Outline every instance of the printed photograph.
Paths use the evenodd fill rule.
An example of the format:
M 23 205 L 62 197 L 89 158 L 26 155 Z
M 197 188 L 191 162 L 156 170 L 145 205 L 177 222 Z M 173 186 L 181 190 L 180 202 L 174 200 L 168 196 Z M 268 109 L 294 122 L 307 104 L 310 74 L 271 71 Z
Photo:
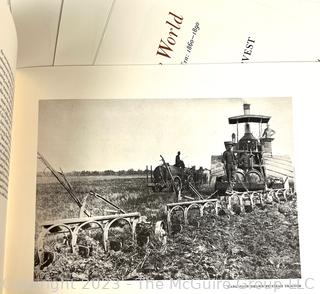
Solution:
M 34 264 L 34 281 L 200 280 L 289 279 L 301 278 L 298 224 L 297 197 L 294 172 L 294 154 L 292 120 L 292 99 L 288 97 L 270 97 L 203 99 L 171 99 L 41 100 L 39 104 L 36 201 Z

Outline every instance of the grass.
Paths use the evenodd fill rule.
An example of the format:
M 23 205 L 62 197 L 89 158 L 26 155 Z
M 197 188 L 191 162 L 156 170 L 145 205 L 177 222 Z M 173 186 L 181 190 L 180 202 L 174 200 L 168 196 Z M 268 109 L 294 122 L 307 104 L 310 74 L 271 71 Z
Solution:
M 151 202 L 152 196 L 148 191 L 145 179 L 137 177 L 121 177 L 99 176 L 95 177 L 89 176 L 85 177 L 71 178 L 70 182 L 76 194 L 81 201 L 92 191 L 102 195 L 123 209 L 129 212 L 134 212 L 137 208 L 141 208 L 139 204 L 142 201 Z M 37 184 L 36 219 L 36 224 L 37 230 L 42 222 L 52 220 L 75 217 L 79 217 L 80 208 L 73 201 L 63 187 L 52 177 L 41 177 Z M 91 211 L 93 215 L 104 215 L 104 209 L 112 209 L 112 207 L 108 206 L 101 200 L 93 196 L 89 196 L 87 201 L 88 207 Z
M 197 222 L 190 221 L 190 226 L 183 226 L 183 230 L 172 235 L 168 240 L 168 244 L 164 247 L 153 240 L 146 246 L 142 248 L 130 243 L 121 251 L 113 251 L 105 253 L 98 244 L 94 244 L 95 250 L 92 256 L 84 258 L 76 254 L 59 253 L 54 263 L 43 270 L 35 269 L 35 280 L 88 280 L 93 279 L 108 280 L 141 279 L 240 279 L 300 278 L 299 245 L 296 200 L 287 203 L 271 205 L 264 210 L 256 209 L 252 212 L 240 216 L 236 215 L 216 217 L 211 215 L 202 218 Z M 122 177 L 74 177 L 69 180 L 81 201 L 91 191 L 102 194 L 127 212 L 138 211 L 154 223 L 165 216 L 164 208 L 166 203 L 174 202 L 174 195 L 170 193 L 152 193 L 146 186 L 146 180 L 142 178 Z M 36 220 L 36 232 L 39 232 L 39 224 L 44 221 L 75 217 L 79 217 L 79 209 L 61 186 L 50 178 L 45 180 L 42 176 L 37 185 Z M 95 215 L 102 215 L 107 207 L 100 199 L 88 196 L 88 208 Z

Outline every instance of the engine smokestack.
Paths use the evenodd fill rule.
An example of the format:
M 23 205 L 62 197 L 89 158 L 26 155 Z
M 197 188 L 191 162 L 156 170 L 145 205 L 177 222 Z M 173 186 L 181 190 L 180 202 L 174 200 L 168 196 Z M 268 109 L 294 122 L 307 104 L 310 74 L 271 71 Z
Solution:
M 243 106 L 244 111 L 244 115 L 250 115 L 250 104 L 244 103 Z

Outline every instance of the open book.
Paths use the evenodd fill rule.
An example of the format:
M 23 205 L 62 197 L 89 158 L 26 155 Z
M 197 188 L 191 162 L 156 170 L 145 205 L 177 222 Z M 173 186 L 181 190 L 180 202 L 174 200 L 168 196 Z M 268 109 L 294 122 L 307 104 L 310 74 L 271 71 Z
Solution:
M 173 10 L 162 7 L 164 18 L 162 30 L 171 26 L 169 38 L 175 38 L 173 29 L 186 24 L 195 40 L 193 49 L 186 48 L 182 41 L 176 57 L 170 56 L 171 63 L 181 63 L 187 49 L 193 54 L 188 65 L 140 65 L 162 63 L 160 59 L 172 53 L 158 35 L 153 53 L 146 53 L 148 46 L 132 55 L 133 42 L 126 46 L 121 42 L 104 56 L 112 59 L 95 63 L 101 66 L 79 66 L 79 60 L 73 62 L 74 66 L 41 67 L 16 69 L 17 45 L 13 20 L 7 6 L 0 6 L 0 93 L 1 103 L 0 260 L 1 290 L 5 293 L 86 293 L 142 291 L 148 292 L 210 290 L 231 291 L 235 288 L 261 291 L 260 287 L 292 293 L 293 289 L 316 291 L 317 265 L 314 261 L 318 254 L 314 231 L 310 232 L 318 207 L 317 187 L 319 159 L 316 149 L 319 142 L 316 130 L 319 107 L 317 101 L 319 96 L 318 79 L 320 71 L 318 63 L 254 64 L 241 64 L 241 58 L 211 59 L 202 52 L 196 53 L 196 43 L 206 21 L 193 19 L 190 12 L 177 12 L 179 4 Z M 109 5 L 117 17 L 110 15 L 111 30 L 103 37 L 116 40 L 116 22 L 125 6 L 136 1 L 119 1 Z M 293 55 L 289 59 L 261 57 L 260 61 L 312 61 L 317 54 Z M 137 14 L 144 10 L 145 20 L 153 20 L 149 13 L 158 7 L 141 1 Z M 295 8 L 317 6 L 318 1 L 295 1 Z M 191 65 L 191 62 L 236 62 L 237 64 Z M 263 3 L 269 12 L 275 2 L 254 1 L 259 8 Z M 19 67 L 32 66 L 27 59 L 20 59 Z M 190 37 L 187 29 L 183 38 L 187 41 Z

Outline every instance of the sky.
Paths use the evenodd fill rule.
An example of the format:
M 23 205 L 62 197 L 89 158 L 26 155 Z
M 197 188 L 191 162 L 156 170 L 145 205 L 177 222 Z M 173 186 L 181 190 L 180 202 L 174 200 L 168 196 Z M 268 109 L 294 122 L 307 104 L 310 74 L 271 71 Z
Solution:
M 236 132 L 236 125 L 228 125 L 228 117 L 239 115 L 243 114 L 243 103 L 251 103 L 251 114 L 258 114 L 271 116 L 270 127 L 276 131 L 273 147 L 274 154 L 291 156 L 293 151 L 292 144 L 292 110 L 290 98 L 254 98 L 247 99 L 233 98 L 231 99 L 175 99 L 85 100 L 40 100 L 39 105 L 38 150 L 56 169 L 61 168 L 64 172 L 87 170 L 94 171 L 130 169 L 145 169 L 146 165 L 156 166 L 160 164 L 160 155 L 163 155 L 167 162 L 173 164 L 177 151 L 181 151 L 181 157 L 185 162 L 186 166 L 201 166 L 209 168 L 211 155 L 221 155 L 224 150 L 224 141 L 231 140 L 231 134 Z M 252 123 L 252 132 L 258 138 L 258 128 Z M 239 138 L 243 135 L 244 125 L 239 125 Z M 38 160 L 38 171 L 43 170 L 43 165 Z

